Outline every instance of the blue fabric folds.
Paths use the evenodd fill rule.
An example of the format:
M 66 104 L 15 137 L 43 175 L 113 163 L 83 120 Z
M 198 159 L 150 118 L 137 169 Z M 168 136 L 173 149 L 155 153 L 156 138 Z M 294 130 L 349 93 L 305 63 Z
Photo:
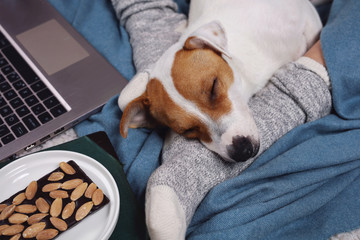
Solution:
M 333 114 L 319 120 L 297 127 L 278 141 L 245 171 L 237 177 L 227 181 L 217 186 L 209 193 L 196 212 L 188 232 L 189 239 L 326 239 L 334 234 L 355 229 L 360 227 L 360 195 L 360 70 L 358 66 L 360 62 L 360 0 L 335 0 L 332 6 L 328 21 L 321 35 L 321 41 L 332 84 L 332 90 L 334 106 Z
M 215 187 L 206 197 L 196 212 L 187 233 L 187 239 L 325 239 L 336 233 L 353 230 L 360 227 L 360 80 L 360 26 L 360 0 L 334 0 L 327 23 L 321 35 L 322 46 L 332 83 L 334 109 L 332 114 L 319 120 L 297 127 L 278 141 L 245 171 L 237 177 L 224 182 Z M 80 136 L 103 130 L 109 135 L 110 139 L 123 163 L 129 181 L 139 201 L 143 202 L 146 183 L 153 170 L 157 168 L 162 144 L 162 140 L 156 132 L 142 129 L 131 130 L 127 139 L 122 139 L 118 130 L 121 113 L 117 106 L 117 96 L 113 97 L 104 107 L 100 113 L 94 115 L 76 127 L 76 131 Z M 109 1 L 82 0 L 49 0 L 68 21 L 120 72 L 129 80 L 135 73 L 131 58 L 131 50 L 125 30 L 119 26 Z

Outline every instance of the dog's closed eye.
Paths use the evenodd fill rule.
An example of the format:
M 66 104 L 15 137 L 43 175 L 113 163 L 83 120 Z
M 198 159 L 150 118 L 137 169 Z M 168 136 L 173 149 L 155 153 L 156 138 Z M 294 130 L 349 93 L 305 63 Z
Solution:
M 191 127 L 191 128 L 184 130 L 181 134 L 186 137 L 189 138 L 195 138 L 197 137 L 197 133 L 198 129 L 197 127 Z
M 216 92 L 218 85 L 218 79 L 216 76 L 213 80 L 213 82 L 210 94 L 210 100 L 213 101 L 215 100 L 217 95 L 217 90 Z

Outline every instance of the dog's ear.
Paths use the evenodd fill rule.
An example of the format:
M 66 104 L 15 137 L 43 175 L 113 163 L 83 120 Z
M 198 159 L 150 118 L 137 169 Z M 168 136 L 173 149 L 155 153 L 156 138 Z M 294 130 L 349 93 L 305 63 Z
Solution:
M 144 94 L 139 97 L 135 99 L 128 104 L 123 112 L 123 113 L 120 124 L 120 133 L 124 139 L 125 137 L 126 139 L 128 132 L 128 128 L 138 128 L 143 127 L 154 128 L 155 126 L 155 122 L 149 113 L 149 109 L 150 103 L 147 97 Z
M 134 76 L 121 92 L 119 96 L 118 101 L 119 108 L 123 111 L 124 111 L 126 107 L 131 101 L 140 96 L 145 92 L 147 84 L 148 84 L 149 80 L 149 74 L 146 72 L 140 72 Z
M 215 51 L 230 57 L 228 53 L 227 38 L 224 29 L 218 21 L 213 21 L 204 25 L 199 28 L 189 36 L 184 45 L 184 49 L 192 50 L 193 49 L 205 48 L 209 48 Z

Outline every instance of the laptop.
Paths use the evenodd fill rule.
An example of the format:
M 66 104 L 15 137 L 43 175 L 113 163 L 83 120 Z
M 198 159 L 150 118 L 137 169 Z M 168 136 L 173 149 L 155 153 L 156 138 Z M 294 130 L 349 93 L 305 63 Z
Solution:
M 119 93 L 127 83 L 126 79 L 89 44 L 46 0 L 0 0 L 0 161 L 5 159 L 12 158 L 23 151 L 29 150 L 33 147 L 57 135 L 78 123 L 97 111 L 113 96 Z

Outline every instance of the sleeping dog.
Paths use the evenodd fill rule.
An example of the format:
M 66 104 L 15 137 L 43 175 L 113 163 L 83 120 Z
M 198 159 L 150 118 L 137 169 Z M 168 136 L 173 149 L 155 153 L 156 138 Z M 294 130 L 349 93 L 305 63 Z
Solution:
M 167 50 L 147 73 L 138 74 L 121 93 L 118 102 L 123 114 L 120 125 L 120 132 L 123 137 L 127 136 L 128 128 L 153 127 L 160 124 L 167 126 L 177 133 L 189 138 L 199 139 L 206 147 L 222 156 L 225 160 L 236 162 L 245 161 L 257 154 L 260 141 L 258 131 L 247 103 L 250 97 L 263 88 L 275 71 L 288 62 L 298 59 L 317 39 L 322 26 L 320 19 L 313 5 L 307 0 L 225 0 L 191 0 L 188 24 L 179 41 Z

